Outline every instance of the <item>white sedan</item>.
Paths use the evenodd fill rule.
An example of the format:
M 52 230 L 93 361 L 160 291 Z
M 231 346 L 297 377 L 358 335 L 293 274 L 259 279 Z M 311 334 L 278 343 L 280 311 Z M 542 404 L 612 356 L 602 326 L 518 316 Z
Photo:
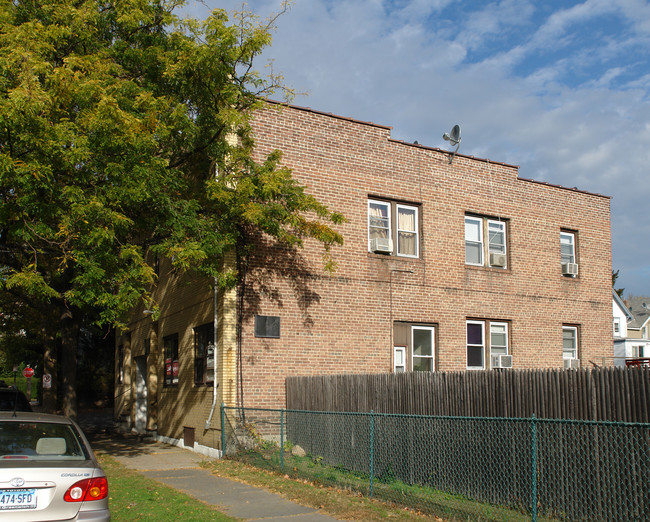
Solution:
M 0 412 L 0 520 L 9 520 L 13 522 L 32 521 L 110 521 L 107 480 L 79 426 L 67 417 L 23 412 Z

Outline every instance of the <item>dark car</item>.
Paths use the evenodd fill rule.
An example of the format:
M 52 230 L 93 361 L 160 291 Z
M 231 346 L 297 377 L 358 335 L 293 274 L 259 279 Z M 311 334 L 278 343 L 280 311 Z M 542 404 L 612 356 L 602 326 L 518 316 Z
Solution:
M 14 387 L 0 387 L 0 411 L 13 411 L 32 412 L 31 406 L 25 395 L 21 391 Z

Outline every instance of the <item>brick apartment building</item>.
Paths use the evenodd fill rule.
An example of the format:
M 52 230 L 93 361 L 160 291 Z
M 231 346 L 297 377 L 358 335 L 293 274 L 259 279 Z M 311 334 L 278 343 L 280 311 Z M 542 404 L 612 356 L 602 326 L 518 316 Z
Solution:
M 212 359 L 205 347 L 213 337 L 215 301 L 209 281 L 173 277 L 162 262 L 159 288 L 154 292 L 162 313 L 154 323 L 144 310 L 135 310 L 129 329 L 117 340 L 116 412 L 139 431 L 152 430 L 172 441 L 181 440 L 205 448 L 219 448 L 219 404 L 274 408 L 283 407 L 285 376 L 406 371 L 486 371 L 499 366 L 519 369 L 587 366 L 611 355 L 612 315 L 610 203 L 606 196 L 520 178 L 516 166 L 457 154 L 451 164 L 448 151 L 391 139 L 389 128 L 300 107 L 273 104 L 256 114 L 253 125 L 259 159 L 278 148 L 297 180 L 330 209 L 342 212 L 349 221 L 338 228 L 346 242 L 333 252 L 339 268 L 332 275 L 323 271 L 322 248 L 314 242 L 293 253 L 268 244 L 253 258 L 241 310 L 234 291 L 217 297 L 217 393 L 212 386 Z M 236 336 L 237 312 L 242 318 L 241 339 Z

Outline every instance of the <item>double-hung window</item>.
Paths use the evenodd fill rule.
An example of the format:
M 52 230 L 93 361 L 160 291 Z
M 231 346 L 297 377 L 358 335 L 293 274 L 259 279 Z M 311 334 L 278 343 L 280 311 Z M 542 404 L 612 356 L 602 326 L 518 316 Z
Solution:
M 368 200 L 368 216 L 369 238 L 369 244 L 374 240 L 392 240 L 391 227 L 391 205 L 387 202 Z
M 416 207 L 398 204 L 396 205 L 397 213 L 397 256 L 418 257 L 418 213 Z
M 560 234 L 561 256 L 561 264 L 576 263 L 575 248 L 575 234 L 571 232 L 562 231 Z
M 507 250 L 506 233 L 507 225 L 506 221 L 470 215 L 465 215 L 465 261 L 467 265 L 482 266 L 487 266 L 497 268 L 507 268 Z
M 491 364 L 494 368 L 494 358 L 504 355 L 508 355 L 508 327 L 507 323 L 497 322 L 489 322 L 490 334 L 490 346 Z
M 368 250 L 372 252 L 415 258 L 419 256 L 419 207 L 390 201 L 368 200 Z
M 195 352 L 194 363 L 194 378 L 195 384 L 212 384 L 214 379 L 214 358 L 215 354 L 214 339 L 214 327 L 213 323 L 209 323 L 194 328 L 194 348 Z
M 164 372 L 165 376 L 164 381 L 165 386 L 178 385 L 179 369 L 178 344 L 178 334 L 168 336 L 164 337 L 163 342 L 165 359 L 164 360 Z
M 483 253 L 484 249 L 483 242 L 483 232 L 482 219 L 468 216 L 465 216 L 465 244 L 466 264 L 481 266 L 483 265 Z
M 413 326 L 411 331 L 412 335 L 412 367 L 413 371 L 434 371 L 434 327 L 424 326 Z
M 563 326 L 563 359 L 578 359 L 578 331 L 577 327 L 573 326 Z
M 508 331 L 508 323 L 499 321 L 468 320 L 466 324 L 466 365 L 467 369 L 484 369 L 488 367 L 495 368 L 504 367 L 504 359 L 500 356 L 505 356 L 509 355 Z M 485 356 L 489 354 L 489 366 Z
M 482 321 L 467 321 L 466 328 L 466 343 L 467 348 L 466 357 L 466 365 L 467 369 L 484 369 L 485 367 L 484 361 L 485 345 L 485 323 Z
M 576 249 L 576 233 L 574 232 L 562 230 L 560 234 L 561 266 L 563 275 L 571 277 L 576 277 L 578 274 L 578 265 Z

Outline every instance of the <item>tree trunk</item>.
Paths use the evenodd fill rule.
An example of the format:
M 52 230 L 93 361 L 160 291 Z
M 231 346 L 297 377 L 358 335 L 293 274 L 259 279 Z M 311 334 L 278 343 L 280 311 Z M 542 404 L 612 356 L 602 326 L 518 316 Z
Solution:
M 65 309 L 61 315 L 60 320 L 60 328 L 62 344 L 61 361 L 62 359 L 62 376 L 63 414 L 76 419 L 77 415 L 77 397 L 76 388 L 77 354 L 80 325 L 76 312 L 70 309 Z

